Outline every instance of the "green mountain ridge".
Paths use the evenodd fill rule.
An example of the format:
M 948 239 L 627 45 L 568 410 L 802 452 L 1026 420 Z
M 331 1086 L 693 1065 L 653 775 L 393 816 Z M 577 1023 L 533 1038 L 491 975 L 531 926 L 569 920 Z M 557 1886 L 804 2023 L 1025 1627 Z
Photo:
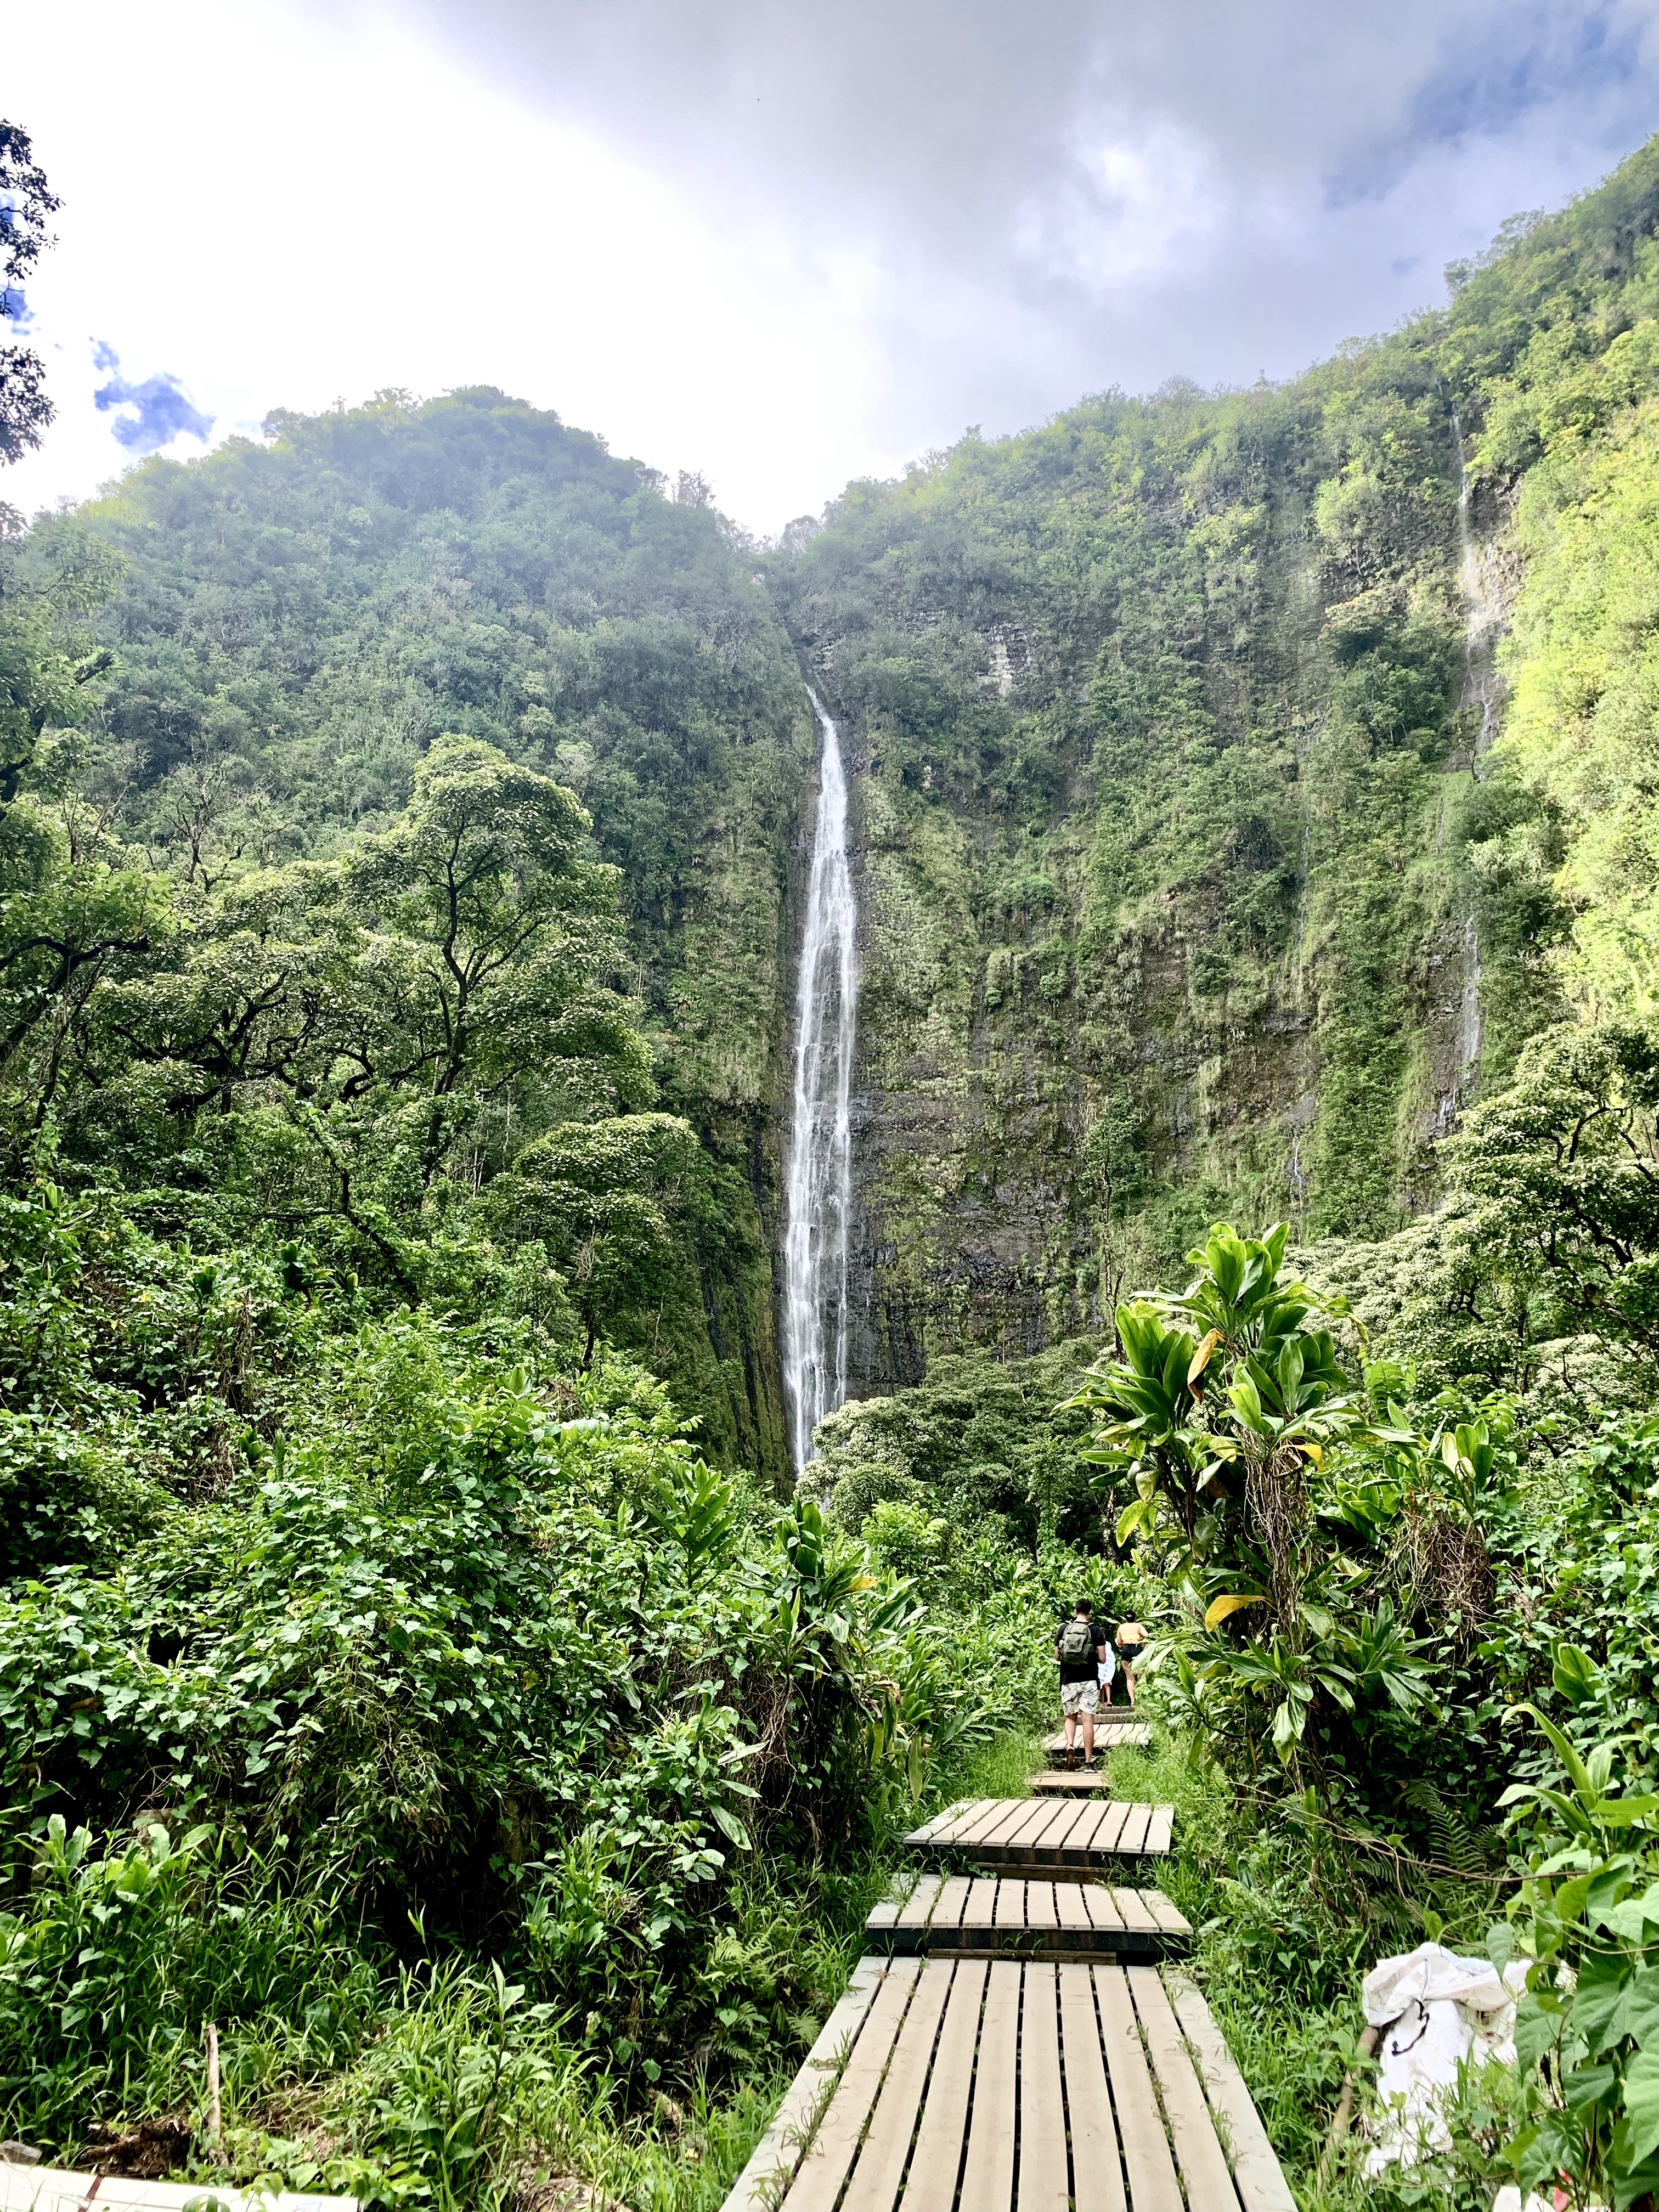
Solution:
M 583 434 L 487 388 L 272 424 L 195 464 L 146 463 L 98 502 L 35 525 L 18 557 L 38 582 L 100 573 L 107 599 L 76 619 L 113 658 L 86 742 L 88 785 L 121 836 L 204 890 L 391 821 L 440 730 L 483 739 L 574 790 L 613 864 L 661 1105 L 697 1131 L 708 1175 L 654 1299 L 606 1323 L 659 1365 L 722 1455 L 784 1474 L 774 1285 L 793 963 L 817 747 L 803 668 L 840 718 L 850 757 L 861 938 L 854 1394 L 916 1382 L 940 1352 L 1025 1352 L 1103 1326 L 1120 1289 L 1168 1264 L 1212 1216 L 1291 1217 L 1302 1237 L 1384 1238 L 1439 1200 L 1442 1141 L 1473 1099 L 1503 1086 L 1527 1037 L 1575 1006 L 1645 1004 L 1651 878 L 1644 757 L 1646 574 L 1610 516 L 1645 520 L 1659 366 L 1659 151 L 1649 146 L 1563 213 L 1511 226 L 1438 310 L 1274 388 L 1094 398 L 1018 438 L 966 441 L 890 483 L 860 483 L 765 548 Z

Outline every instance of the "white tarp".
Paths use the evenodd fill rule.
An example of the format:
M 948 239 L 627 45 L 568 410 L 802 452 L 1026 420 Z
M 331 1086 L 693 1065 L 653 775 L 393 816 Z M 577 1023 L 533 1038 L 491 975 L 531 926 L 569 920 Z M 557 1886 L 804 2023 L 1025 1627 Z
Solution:
M 1362 1999 L 1367 2024 L 1379 2030 L 1379 2112 L 1365 2170 L 1375 2176 L 1394 2164 L 1408 2165 L 1450 2142 L 1443 2107 L 1455 2091 L 1460 2064 L 1496 2060 L 1513 2066 L 1517 2059 L 1513 2040 L 1516 1996 L 1523 1986 L 1528 1961 L 1514 1960 L 1501 1976 L 1487 1959 L 1462 1957 L 1435 1942 L 1425 1942 L 1413 1953 L 1380 1961 L 1364 1978 Z

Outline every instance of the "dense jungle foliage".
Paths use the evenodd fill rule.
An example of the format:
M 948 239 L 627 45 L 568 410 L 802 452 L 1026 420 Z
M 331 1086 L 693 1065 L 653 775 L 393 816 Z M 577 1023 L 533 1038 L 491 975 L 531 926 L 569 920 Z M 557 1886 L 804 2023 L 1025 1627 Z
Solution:
M 39 524 L 10 555 L 7 600 L 20 650 L 64 629 L 37 696 L 14 682 L 12 785 L 25 760 L 82 883 L 116 877 L 149 900 L 94 957 L 106 982 L 173 961 L 116 948 L 149 933 L 162 898 L 168 944 L 226 969 L 233 944 L 311 941 L 320 867 L 354 901 L 366 836 L 398 835 L 437 738 L 538 775 L 545 821 L 524 834 L 584 840 L 585 860 L 608 866 L 610 936 L 592 927 L 585 958 L 642 1026 L 632 1092 L 688 1125 L 617 1127 L 609 1177 L 665 1193 L 668 1228 L 647 1283 L 600 1264 L 586 1303 L 610 1339 L 649 1352 L 726 1461 L 778 1471 L 784 1449 L 770 1314 L 767 1122 L 785 994 L 787 857 L 813 726 L 787 640 L 738 544 L 690 481 L 677 497 L 592 437 L 486 389 L 418 406 L 393 392 L 353 412 L 308 420 L 274 415 L 268 446 L 238 439 L 195 466 L 147 462 L 104 500 Z M 541 1046 L 523 1025 L 518 919 L 503 915 L 500 945 L 484 951 L 465 1024 L 493 1063 L 441 1079 L 456 1105 L 434 1205 L 453 1204 L 568 1114 L 534 1093 Z M 35 738 L 59 725 L 67 669 L 97 670 L 76 738 Z M 140 1054 L 210 1054 L 201 1015 L 190 1036 L 152 1032 Z M 295 1017 L 256 1000 L 245 992 L 246 1019 L 297 1036 Z M 228 1068 L 242 1006 L 218 1008 Z M 591 1183 L 598 1157 L 543 1171 Z M 383 1084 L 380 1067 L 361 1069 L 354 1099 Z M 73 1001 L 94 980 L 84 960 L 68 980 Z M 418 1168 L 430 1216 L 435 1154 Z M 325 1120 L 337 1108 L 294 1077 Z M 353 1263 L 392 1269 L 388 1247 Z M 489 1041 L 504 1014 L 520 1033 Z
M 0 563 L 0 2130 L 68 2158 L 350 2190 L 367 2203 L 713 2210 L 846 1973 L 919 1806 L 1022 1784 L 1050 1713 L 1053 1625 L 1079 1595 L 1154 1632 L 1139 1691 L 1153 1748 L 1115 1755 L 1113 1786 L 1178 1806 L 1168 1887 L 1200 1929 L 1195 1964 L 1307 2203 L 1375 2201 L 1355 2145 L 1318 2170 L 1370 1961 L 1429 1936 L 1534 1960 L 1515 2075 L 1470 2081 L 1447 2158 L 1399 2190 L 1485 2209 L 1499 2178 L 1626 2208 L 1659 2185 L 1659 1082 L 1650 785 L 1658 151 L 1559 216 L 1513 225 L 1438 312 L 1273 391 L 1097 399 L 1024 439 L 964 444 L 757 549 L 708 503 L 490 389 L 294 418 L 189 466 L 148 462 L 92 504 L 9 533 Z M 798 647 L 847 723 L 862 865 L 861 1379 L 797 1486 L 783 1465 L 771 1285 L 796 849 L 810 832 L 812 744 Z M 206 2136 L 208 2025 L 223 2069 L 222 2139 Z

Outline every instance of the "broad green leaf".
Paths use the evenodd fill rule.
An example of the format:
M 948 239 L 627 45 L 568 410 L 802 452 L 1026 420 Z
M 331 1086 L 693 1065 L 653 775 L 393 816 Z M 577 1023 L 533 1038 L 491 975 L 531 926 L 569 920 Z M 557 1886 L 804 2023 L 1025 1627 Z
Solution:
M 1659 2050 L 1659 1966 L 1639 1968 L 1626 1986 L 1607 2025 L 1608 2041 L 1627 2037 L 1639 2046 L 1652 2046 Z
M 1586 1653 L 1573 1645 L 1564 1644 L 1556 1648 L 1552 1668 L 1552 1679 L 1555 1690 L 1576 1704 L 1582 1703 L 1594 1693 L 1600 1670 Z
M 1562 2027 L 1560 2013 L 1553 2006 L 1546 2008 L 1537 1993 L 1528 1991 L 1518 2001 L 1515 2039 L 1518 2059 L 1523 2069 L 1531 2070 L 1555 2045 Z
M 1650 2157 L 1659 2146 L 1659 2050 L 1640 2050 L 1626 2068 L 1622 2092 L 1622 2106 L 1627 2125 L 1621 2148 L 1626 2161 L 1633 2166 Z
M 1562 2083 L 1563 2098 L 1570 2110 L 1581 2111 L 1605 2096 L 1618 2080 L 1617 2069 L 1609 2063 L 1576 2068 L 1564 2076 Z

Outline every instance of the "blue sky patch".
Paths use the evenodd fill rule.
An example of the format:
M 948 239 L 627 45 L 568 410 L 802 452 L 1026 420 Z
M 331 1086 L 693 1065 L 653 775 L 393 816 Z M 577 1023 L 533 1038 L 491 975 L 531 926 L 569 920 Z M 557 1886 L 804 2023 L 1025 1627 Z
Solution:
M 111 429 L 118 441 L 131 453 L 141 456 L 158 450 L 182 434 L 207 441 L 216 418 L 196 407 L 174 374 L 160 372 L 137 383 L 122 376 L 118 351 L 106 341 L 93 341 L 94 366 L 108 374 L 108 380 L 94 393 L 98 410 L 113 412 Z

